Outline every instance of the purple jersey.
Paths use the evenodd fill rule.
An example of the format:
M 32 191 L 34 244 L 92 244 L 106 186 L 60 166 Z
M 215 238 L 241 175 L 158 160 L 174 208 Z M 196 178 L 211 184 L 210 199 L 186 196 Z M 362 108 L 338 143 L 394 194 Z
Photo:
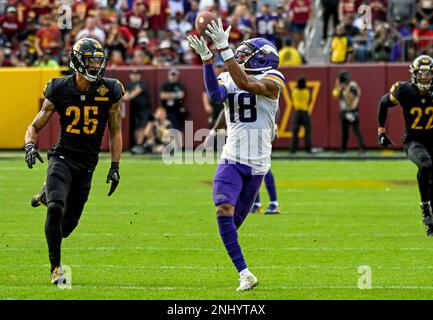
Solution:
M 265 15 L 259 12 L 256 16 L 256 23 L 257 37 L 261 37 L 266 39 L 274 43 L 275 43 L 275 26 L 277 22 L 279 17 L 277 15 L 271 14 L 267 14 Z

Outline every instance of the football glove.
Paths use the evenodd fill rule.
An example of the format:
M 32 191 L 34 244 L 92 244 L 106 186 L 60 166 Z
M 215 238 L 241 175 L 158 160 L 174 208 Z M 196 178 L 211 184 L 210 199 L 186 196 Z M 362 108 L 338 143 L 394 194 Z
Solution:
M 215 44 L 218 50 L 219 49 L 220 50 L 229 47 L 229 36 L 231 28 L 231 24 L 224 32 L 222 21 L 221 18 L 218 18 L 218 23 L 216 23 L 213 19 L 211 23 L 207 25 L 207 30 L 205 32 L 212 40 Z
M 379 144 L 385 147 L 392 146 L 393 146 L 393 144 L 391 140 L 389 139 L 385 133 L 382 133 L 378 135 L 378 140 Z
M 112 162 L 108 173 L 106 182 L 107 184 L 111 182 L 111 186 L 109 191 L 108 196 L 111 196 L 114 192 L 116 189 L 118 185 L 120 180 L 119 169 L 119 162 Z
M 36 149 L 34 143 L 27 143 L 25 146 L 25 150 L 26 154 L 25 157 L 25 161 L 30 169 L 36 164 L 36 159 L 37 159 L 42 163 L 44 162 L 42 158 Z
M 203 37 L 198 38 L 196 35 L 188 35 L 187 39 L 191 48 L 193 48 L 197 54 L 199 54 L 203 62 L 204 61 L 211 59 L 213 55 L 212 53 L 207 46 L 206 42 Z

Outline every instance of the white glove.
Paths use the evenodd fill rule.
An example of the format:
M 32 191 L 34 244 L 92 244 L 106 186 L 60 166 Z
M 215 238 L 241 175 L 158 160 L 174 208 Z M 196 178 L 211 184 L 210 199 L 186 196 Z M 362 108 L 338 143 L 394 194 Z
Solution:
M 221 19 L 219 17 L 218 19 L 218 23 L 216 23 L 213 19 L 211 23 L 207 25 L 208 30 L 204 31 L 212 40 L 215 44 L 218 50 L 228 47 L 229 47 L 229 42 L 228 42 L 230 30 L 231 30 L 231 25 L 224 31 Z
M 203 37 L 200 37 L 200 39 L 195 35 L 190 35 L 186 37 L 188 41 L 190 46 L 194 49 L 196 53 L 200 55 L 200 56 L 203 62 L 204 61 L 211 59 L 213 55 L 212 53 L 207 46 L 205 41 Z

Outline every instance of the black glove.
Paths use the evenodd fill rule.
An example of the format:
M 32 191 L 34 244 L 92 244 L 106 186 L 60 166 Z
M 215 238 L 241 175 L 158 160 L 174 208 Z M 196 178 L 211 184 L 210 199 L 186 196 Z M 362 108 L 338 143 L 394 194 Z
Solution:
M 108 196 L 111 196 L 116 189 L 118 185 L 120 180 L 119 169 L 119 162 L 112 162 L 111 165 L 107 178 L 106 183 L 111 183 L 110 192 L 109 190 Z
M 378 140 L 379 144 L 385 147 L 392 146 L 393 146 L 393 144 L 391 140 L 389 139 L 385 133 L 382 133 L 378 135 Z
M 42 158 L 36 149 L 34 143 L 27 143 L 25 146 L 25 150 L 26 154 L 25 156 L 25 160 L 27 164 L 30 169 L 35 165 L 37 159 L 42 163 L 44 162 Z

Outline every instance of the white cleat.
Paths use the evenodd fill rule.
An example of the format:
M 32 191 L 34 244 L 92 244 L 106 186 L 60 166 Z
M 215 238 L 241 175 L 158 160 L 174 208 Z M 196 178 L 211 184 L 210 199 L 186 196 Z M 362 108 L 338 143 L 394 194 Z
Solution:
M 252 274 L 248 274 L 248 275 L 241 276 L 239 280 L 240 280 L 240 286 L 235 290 L 238 291 L 245 291 L 250 290 L 257 286 L 259 283 L 257 278 Z

